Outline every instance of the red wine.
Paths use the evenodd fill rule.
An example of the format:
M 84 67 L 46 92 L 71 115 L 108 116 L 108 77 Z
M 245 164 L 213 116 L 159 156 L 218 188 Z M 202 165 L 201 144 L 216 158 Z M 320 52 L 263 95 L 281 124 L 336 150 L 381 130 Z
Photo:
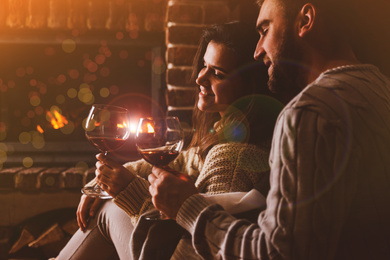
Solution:
M 165 166 L 169 164 L 172 161 L 179 155 L 179 151 L 163 150 L 139 150 L 139 152 L 147 162 L 151 163 L 152 165 L 161 166 Z
M 108 152 L 113 151 L 117 149 L 123 145 L 126 141 L 125 139 L 116 138 L 110 137 L 91 137 L 87 136 L 87 139 L 96 147 L 101 151 L 104 152 Z

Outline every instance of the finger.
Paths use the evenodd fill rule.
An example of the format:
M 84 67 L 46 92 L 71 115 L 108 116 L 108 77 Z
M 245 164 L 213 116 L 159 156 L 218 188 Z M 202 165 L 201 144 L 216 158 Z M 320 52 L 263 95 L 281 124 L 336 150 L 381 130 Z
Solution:
M 152 170 L 152 174 L 155 175 L 156 178 L 158 178 L 167 173 L 166 171 L 161 168 L 159 168 L 155 166 L 153 166 Z
M 149 183 L 154 184 L 157 179 L 157 178 L 153 173 L 148 175 L 148 179 Z
M 78 208 L 77 213 L 77 221 L 79 226 L 81 230 L 85 230 L 86 227 L 88 223 L 88 213 L 90 206 L 90 205 L 93 201 L 93 198 L 91 198 L 85 195 L 82 195 Z
M 107 179 L 109 179 L 109 177 L 112 173 L 112 169 L 111 169 L 104 164 L 100 162 L 98 162 L 94 165 L 96 166 L 96 170 L 95 174 L 98 180 L 99 179 L 101 182 L 101 179 L 105 177 Z
M 156 187 L 155 189 L 154 185 L 150 185 L 149 188 L 149 193 L 150 193 L 152 197 L 152 201 L 153 201 L 156 194 Z M 153 203 L 154 205 L 154 202 Z
M 112 158 L 107 155 L 105 155 L 102 153 L 101 153 L 96 156 L 96 157 L 98 160 L 102 162 L 109 167 L 113 169 L 114 168 L 118 168 L 123 167 L 121 166 L 123 165 L 116 161 Z
M 98 198 L 96 198 L 92 204 L 90 209 L 89 214 L 90 217 L 94 217 L 97 211 L 100 207 L 102 203 L 102 200 Z

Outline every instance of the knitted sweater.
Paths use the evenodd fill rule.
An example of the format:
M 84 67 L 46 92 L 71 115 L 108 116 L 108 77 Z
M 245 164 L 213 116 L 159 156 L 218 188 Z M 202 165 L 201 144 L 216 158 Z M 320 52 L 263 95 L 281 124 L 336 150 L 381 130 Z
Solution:
M 191 233 L 196 251 L 206 259 L 269 259 L 330 260 L 390 259 L 390 88 L 390 82 L 376 67 L 369 65 L 358 65 L 337 68 L 325 72 L 287 105 L 280 115 L 275 130 L 270 157 L 271 171 L 271 189 L 267 197 L 267 208 L 259 216 L 257 225 L 233 218 L 218 205 L 210 205 L 199 195 L 192 196 L 185 201 L 177 215 L 177 222 Z
M 268 164 L 269 148 L 254 146 L 256 145 L 237 143 L 226 143 L 216 145 L 210 150 L 203 164 L 198 155 L 195 147 L 181 153 L 169 166 L 176 170 L 189 175 L 194 181 L 198 191 L 202 193 L 215 194 L 239 191 L 248 191 L 252 189 L 256 183 L 263 182 L 269 178 L 269 168 Z M 144 160 L 138 160 L 138 161 L 126 163 L 124 166 L 137 176 L 126 188 L 115 197 L 114 202 L 127 213 L 129 214 L 134 224 L 136 223 L 139 216 L 153 206 L 151 202 L 151 196 L 148 189 L 149 183 L 146 179 L 147 175 L 151 173 L 152 166 Z

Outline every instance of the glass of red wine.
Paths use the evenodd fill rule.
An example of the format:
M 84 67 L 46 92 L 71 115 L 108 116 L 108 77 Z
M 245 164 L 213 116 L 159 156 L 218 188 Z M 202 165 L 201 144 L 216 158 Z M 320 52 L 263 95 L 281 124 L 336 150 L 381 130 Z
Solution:
M 89 142 L 90 142 L 99 150 L 106 155 L 111 152 L 121 147 L 126 141 L 130 135 L 129 118 L 129 114 L 127 109 L 121 107 L 103 104 L 94 104 L 91 109 L 85 123 L 85 134 Z M 96 197 L 104 199 L 108 199 L 113 198 L 97 184 L 95 186 L 83 186 L 82 193 L 92 197 Z
M 184 144 L 184 133 L 182 129 L 178 117 L 169 117 L 158 118 L 156 117 L 140 118 L 137 128 L 135 139 L 136 146 L 139 153 L 146 161 L 155 166 L 162 168 L 166 166 L 178 156 L 182 149 Z M 145 219 L 151 220 L 165 219 L 161 212 L 157 218 L 150 217 Z

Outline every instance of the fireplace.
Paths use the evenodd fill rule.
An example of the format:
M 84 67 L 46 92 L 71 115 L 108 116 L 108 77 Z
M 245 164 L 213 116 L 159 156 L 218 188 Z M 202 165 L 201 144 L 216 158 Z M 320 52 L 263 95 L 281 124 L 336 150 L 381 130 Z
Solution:
M 152 115 L 165 110 L 164 99 L 160 98 L 164 75 L 165 65 L 163 59 L 164 50 L 163 33 L 145 34 L 134 40 L 128 36 L 118 39 L 118 34 L 111 32 L 89 32 L 74 38 L 66 32 L 57 32 L 53 35 L 48 33 L 26 30 L 18 30 L 2 34 L 0 53 L 0 79 L 1 87 L 0 140 L 6 148 L 7 159 L 2 161 L 2 168 L 12 166 L 33 166 L 83 163 L 90 166 L 94 159 L 93 154 L 97 152 L 86 141 L 84 134 L 83 123 L 93 103 L 108 103 L 129 108 L 131 115 L 132 130 L 134 129 L 139 117 Z M 132 157 L 135 150 L 131 139 L 118 153 Z M 50 158 L 50 155 L 58 154 L 59 158 Z M 131 159 L 123 157 L 122 160 Z M 46 153 L 47 157 L 41 155 Z

